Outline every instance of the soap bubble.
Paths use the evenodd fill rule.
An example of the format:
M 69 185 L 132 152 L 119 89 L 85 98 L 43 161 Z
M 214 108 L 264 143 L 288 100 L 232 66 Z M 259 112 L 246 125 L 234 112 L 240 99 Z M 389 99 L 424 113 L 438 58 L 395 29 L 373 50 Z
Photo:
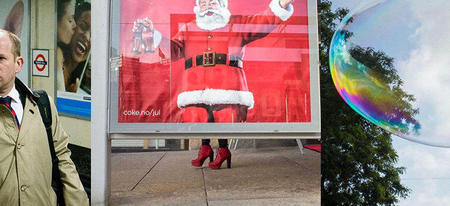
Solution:
M 371 122 L 396 135 L 409 140 L 429 145 L 443 147 L 450 147 L 450 14 L 450 1 L 446 0 L 429 1 L 415 0 L 408 1 L 402 0 L 374 0 L 367 1 L 356 9 L 348 14 L 341 23 L 333 37 L 330 48 L 330 69 L 335 86 L 341 96 L 350 107 Z

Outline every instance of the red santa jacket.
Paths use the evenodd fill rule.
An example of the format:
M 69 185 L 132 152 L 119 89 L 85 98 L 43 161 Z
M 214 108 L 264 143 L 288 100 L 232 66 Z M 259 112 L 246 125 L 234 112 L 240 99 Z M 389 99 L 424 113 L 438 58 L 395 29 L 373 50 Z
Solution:
M 194 21 L 182 25 L 179 31 L 171 40 L 171 59 L 176 60 L 181 58 L 185 58 L 185 74 L 183 75 L 182 92 L 178 95 L 177 102 L 179 108 L 183 108 L 191 105 L 200 104 L 212 105 L 223 104 L 234 104 L 243 105 L 251 109 L 254 104 L 253 94 L 248 89 L 246 78 L 242 65 L 242 60 L 245 53 L 244 46 L 253 41 L 265 37 L 279 25 L 284 20 L 288 19 L 293 14 L 293 8 L 291 4 L 287 9 L 280 8 L 278 0 L 273 0 L 270 5 L 270 8 L 261 14 L 252 16 L 231 16 L 227 25 L 221 28 L 215 29 L 210 31 L 199 28 Z

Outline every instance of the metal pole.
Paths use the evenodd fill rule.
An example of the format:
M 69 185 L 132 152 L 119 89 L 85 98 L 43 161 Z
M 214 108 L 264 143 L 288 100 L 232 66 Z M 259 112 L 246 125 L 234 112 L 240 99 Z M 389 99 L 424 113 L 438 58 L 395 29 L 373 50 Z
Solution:
M 91 201 L 92 205 L 107 205 L 110 194 L 110 164 L 111 142 L 107 133 L 108 125 L 107 101 L 108 99 L 108 68 L 109 30 L 109 12 L 110 0 L 96 0 L 91 3 L 92 11 L 95 15 L 92 15 L 92 80 L 92 95 L 91 131 L 91 194 L 92 198 Z

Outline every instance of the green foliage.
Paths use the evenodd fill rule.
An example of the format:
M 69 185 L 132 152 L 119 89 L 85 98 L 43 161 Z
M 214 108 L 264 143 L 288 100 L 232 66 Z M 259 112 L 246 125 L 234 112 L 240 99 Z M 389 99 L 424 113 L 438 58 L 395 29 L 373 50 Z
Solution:
M 338 22 L 347 14 L 349 10 L 341 9 L 331 12 L 331 2 L 325 0 L 320 2 L 319 7 L 320 18 L 319 22 L 320 34 L 321 89 L 322 131 L 322 205 L 393 205 L 403 198 L 407 197 L 410 190 L 401 184 L 399 176 L 404 172 L 405 168 L 395 166 L 398 157 L 392 146 L 390 134 L 377 126 L 369 122 L 351 109 L 341 98 L 335 88 L 330 74 L 328 61 L 329 46 Z M 392 59 L 381 53 L 362 48 L 354 54 L 363 59 L 371 59 L 373 66 L 382 71 L 383 77 L 394 84 L 399 89 L 402 83 L 400 79 L 396 78 L 392 66 Z M 405 96 L 406 100 L 413 101 L 413 97 Z M 415 111 L 408 107 L 412 113 Z
M 76 0 L 76 5 L 79 5 L 86 2 L 90 3 L 92 1 L 90 0 Z
M 415 101 L 414 96 L 405 92 L 402 88 L 403 82 L 394 66 L 393 65 L 394 59 L 387 56 L 383 51 L 377 51 L 370 47 L 365 48 L 358 46 L 353 46 L 350 50 L 351 56 L 368 68 L 371 68 L 366 72 L 372 77 L 381 83 L 381 85 L 386 85 L 386 87 L 378 89 L 378 92 L 382 92 L 385 100 L 385 104 L 389 104 L 389 108 L 386 108 L 384 115 L 391 121 L 396 122 L 396 130 L 400 131 L 404 134 L 417 133 L 420 129 L 420 123 L 414 118 L 419 112 L 419 108 L 413 108 L 411 103 Z M 414 129 L 411 129 L 410 126 L 414 126 Z

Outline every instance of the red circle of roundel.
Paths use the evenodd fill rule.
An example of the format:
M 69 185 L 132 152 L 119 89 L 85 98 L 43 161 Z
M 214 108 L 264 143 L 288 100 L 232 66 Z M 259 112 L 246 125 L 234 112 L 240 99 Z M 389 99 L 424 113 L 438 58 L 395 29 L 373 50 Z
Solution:
M 36 69 L 41 72 L 44 70 L 47 64 L 47 62 L 44 56 L 45 55 L 39 54 L 38 54 L 35 59 L 34 62 Z

